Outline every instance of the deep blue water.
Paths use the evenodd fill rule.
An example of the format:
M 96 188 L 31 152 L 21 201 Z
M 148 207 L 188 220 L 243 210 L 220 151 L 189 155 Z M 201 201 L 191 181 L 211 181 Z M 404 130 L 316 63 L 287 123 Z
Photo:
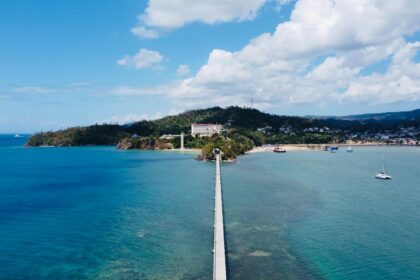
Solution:
M 214 164 L 194 161 L 193 155 L 171 152 L 119 151 L 111 147 L 61 148 L 26 148 L 22 146 L 26 140 L 2 135 L 0 139 L 0 279 L 212 279 Z M 234 164 L 223 164 L 222 169 L 229 275 L 231 279 L 420 279 L 420 153 L 414 148 L 356 148 L 352 155 L 341 150 L 336 154 L 321 152 L 301 152 L 253 154 L 242 157 Z M 373 175 L 382 167 L 384 157 L 393 180 L 385 182 L 373 179 Z
M 213 230 L 213 164 L 197 164 L 192 155 L 167 152 L 134 152 L 118 151 L 111 147 L 67 148 L 27 148 L 11 145 L 15 140 L 5 140 L 3 135 L 0 154 L 0 279 L 211 279 Z

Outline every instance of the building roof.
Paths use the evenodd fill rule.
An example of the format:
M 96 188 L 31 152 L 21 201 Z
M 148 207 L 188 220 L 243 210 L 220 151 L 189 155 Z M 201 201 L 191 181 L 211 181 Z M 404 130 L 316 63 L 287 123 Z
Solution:
M 221 124 L 204 124 L 192 123 L 192 125 L 197 126 L 211 126 L 220 125 L 221 127 Z

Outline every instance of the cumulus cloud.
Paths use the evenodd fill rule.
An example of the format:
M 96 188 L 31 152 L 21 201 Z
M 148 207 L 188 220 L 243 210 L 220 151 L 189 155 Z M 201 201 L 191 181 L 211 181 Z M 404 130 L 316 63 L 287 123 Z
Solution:
M 234 51 L 215 49 L 210 52 L 206 63 L 191 75 L 188 65 L 180 65 L 176 72 L 178 76 L 189 75 L 172 83 L 152 88 L 119 87 L 109 90 L 111 94 L 121 96 L 165 95 L 184 107 L 192 107 L 216 105 L 249 105 L 252 98 L 256 107 L 263 108 L 291 104 L 319 104 L 324 102 L 351 103 L 386 103 L 420 101 L 420 65 L 415 57 L 420 51 L 420 42 L 408 42 L 404 37 L 420 30 L 420 10 L 413 6 L 413 2 L 408 0 L 369 1 L 365 0 L 297 0 L 289 20 L 278 24 L 273 33 L 265 33 L 253 39 L 241 49 Z M 167 18 L 159 19 L 152 16 L 161 2 L 152 0 L 141 20 L 151 25 L 132 32 L 144 33 L 151 38 L 158 35 L 159 28 L 176 28 L 194 20 L 210 23 L 232 20 L 244 20 L 253 17 L 264 1 L 240 1 L 244 6 L 236 13 L 221 13 L 213 18 L 205 16 L 199 18 L 202 1 L 195 1 L 187 10 L 196 7 L 197 12 L 183 20 L 171 15 Z M 158 52 L 142 48 L 137 54 L 120 59 L 117 63 L 126 67 L 139 69 L 160 67 L 165 58 Z M 212 1 L 213 9 L 225 11 L 221 6 L 239 5 L 239 1 Z M 384 61 L 390 62 L 382 71 L 375 73 L 361 71 Z M 28 88 L 16 88 L 14 92 L 51 92 L 49 88 Z M 176 14 L 178 1 L 172 1 L 162 10 L 170 10 Z M 222 14 L 228 15 L 224 21 Z
M 377 103 L 391 103 L 403 101 L 414 101 L 420 99 L 420 64 L 413 61 L 413 57 L 420 49 L 420 42 L 416 42 L 407 44 L 393 55 L 392 61 L 387 72 L 383 74 L 375 74 L 364 77 L 360 77 L 351 82 L 349 86 L 345 92 L 336 96 L 340 102 L 354 102 L 361 103 L 366 102 Z
M 386 1 L 348 0 L 322 0 L 316 1 L 302 0 L 297 1 L 289 21 L 280 23 L 272 34 L 263 34 L 252 40 L 239 51 L 233 52 L 217 49 L 211 52 L 207 61 L 194 76 L 183 80 L 169 89 L 169 95 L 180 103 L 195 106 L 206 104 L 228 105 L 233 104 L 248 104 L 251 98 L 262 107 L 278 104 L 294 104 L 318 102 L 322 100 L 334 100 L 338 101 L 359 100 L 366 102 L 376 102 L 380 95 L 382 102 L 420 100 L 420 93 L 418 86 L 420 72 L 419 64 L 413 61 L 413 56 L 418 50 L 418 43 L 406 43 L 404 36 L 420 30 L 420 10 L 413 8 L 413 1 L 395 0 Z M 391 57 L 393 62 L 385 74 L 373 73 L 366 77 L 361 74 L 362 69 Z
M 268 0 L 228 0 L 230 1 L 218 0 L 209 1 L 207 0 L 149 0 L 148 5 L 144 13 L 138 16 L 139 21 L 139 25 L 132 29 L 132 33 L 140 37 L 147 38 L 155 38 L 159 36 L 159 33 L 181 27 L 189 23 L 196 22 L 202 22 L 208 24 L 223 23 L 223 22 L 251 20 L 256 16 L 258 11 Z
M 153 68 L 159 67 L 164 58 L 159 52 L 150 50 L 143 48 L 138 51 L 138 53 L 132 56 L 128 55 L 125 56 L 121 59 L 117 61 L 117 65 L 125 66 L 129 68 L 141 69 L 155 67 Z
M 184 64 L 183 64 L 179 66 L 176 73 L 177 73 L 178 76 L 184 76 L 189 74 L 190 73 L 190 69 L 188 65 Z

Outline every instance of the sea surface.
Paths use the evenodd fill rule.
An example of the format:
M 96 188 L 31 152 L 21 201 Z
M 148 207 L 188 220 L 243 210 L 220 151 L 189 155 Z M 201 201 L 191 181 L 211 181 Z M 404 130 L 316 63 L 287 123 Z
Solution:
M 214 188 L 214 163 L 193 161 L 194 155 L 187 153 L 148 151 L 119 151 L 112 147 L 58 148 L 24 148 L 25 138 L 15 138 L 10 135 L 0 135 L 0 279 L 212 279 L 212 268 Z M 370 148 L 354 148 L 354 153 L 300 152 L 251 154 L 242 157 L 234 164 L 222 164 L 222 177 L 228 258 L 229 279 L 420 279 L 420 153 L 416 148 L 374 147 Z M 382 169 L 382 160 L 393 178 L 390 182 L 377 180 L 372 177 Z

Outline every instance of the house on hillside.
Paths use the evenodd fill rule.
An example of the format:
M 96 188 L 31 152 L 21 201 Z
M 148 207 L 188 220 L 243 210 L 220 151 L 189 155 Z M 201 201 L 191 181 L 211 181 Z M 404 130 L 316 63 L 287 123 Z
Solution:
M 191 125 L 191 135 L 194 136 L 201 136 L 199 137 L 206 136 L 211 136 L 214 134 L 220 133 L 222 131 L 223 127 L 222 125 L 218 124 L 202 124 L 194 123 L 192 124 Z

